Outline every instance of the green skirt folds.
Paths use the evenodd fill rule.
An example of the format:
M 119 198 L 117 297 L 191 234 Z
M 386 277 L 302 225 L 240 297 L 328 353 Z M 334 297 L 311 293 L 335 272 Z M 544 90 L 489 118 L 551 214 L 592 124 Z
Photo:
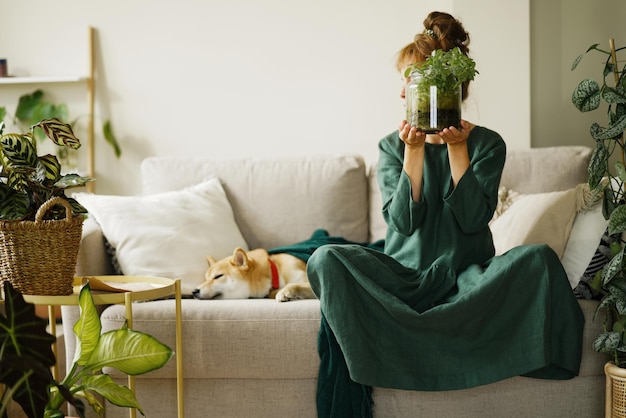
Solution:
M 319 336 L 320 366 L 317 400 L 319 417 L 372 416 L 371 387 L 375 386 L 411 390 L 436 391 L 462 389 L 489 383 L 519 375 L 548 379 L 567 379 L 578 375 L 581 356 L 584 318 L 557 255 L 546 245 L 520 246 L 479 266 L 473 265 L 459 273 L 449 267 L 435 264 L 423 271 L 409 269 L 382 252 L 362 245 L 323 245 L 309 257 L 307 270 L 313 290 L 320 300 L 323 317 Z

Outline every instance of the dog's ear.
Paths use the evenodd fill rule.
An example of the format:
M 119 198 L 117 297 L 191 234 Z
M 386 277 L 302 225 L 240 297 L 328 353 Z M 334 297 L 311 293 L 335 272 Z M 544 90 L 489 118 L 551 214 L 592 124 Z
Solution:
M 245 270 L 249 269 L 249 261 L 247 256 L 246 251 L 239 247 L 237 247 L 234 251 L 233 256 L 230 261 L 230 263 L 238 268 Z
M 211 256 L 207 256 L 208 267 L 210 267 L 216 263 L 217 261 Z

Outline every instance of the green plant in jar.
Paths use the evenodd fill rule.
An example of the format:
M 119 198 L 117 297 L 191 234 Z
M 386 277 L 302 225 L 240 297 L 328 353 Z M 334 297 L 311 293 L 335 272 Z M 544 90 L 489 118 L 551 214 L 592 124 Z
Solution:
M 464 82 L 472 80 L 478 72 L 475 68 L 475 62 L 457 47 L 447 51 L 436 50 L 422 63 L 417 63 L 410 66 L 405 70 L 404 77 L 411 77 L 411 81 L 407 86 L 405 94 L 406 98 L 406 119 L 408 123 L 427 133 L 434 133 L 440 131 L 449 126 L 459 127 L 461 116 L 462 86 Z

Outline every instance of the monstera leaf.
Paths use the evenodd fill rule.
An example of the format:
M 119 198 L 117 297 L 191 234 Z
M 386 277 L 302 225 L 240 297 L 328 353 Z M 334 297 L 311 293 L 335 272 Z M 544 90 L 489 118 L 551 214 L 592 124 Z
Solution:
M 55 338 L 46 331 L 47 322 L 35 315 L 34 305 L 25 302 L 21 294 L 14 290 L 9 281 L 4 281 L 4 287 L 6 316 L 0 316 L 0 381 L 12 394 L 12 399 L 18 403 L 29 417 L 38 418 L 44 416 L 45 405 L 48 401 L 48 387 L 54 382 L 50 369 L 56 362 L 51 346 Z

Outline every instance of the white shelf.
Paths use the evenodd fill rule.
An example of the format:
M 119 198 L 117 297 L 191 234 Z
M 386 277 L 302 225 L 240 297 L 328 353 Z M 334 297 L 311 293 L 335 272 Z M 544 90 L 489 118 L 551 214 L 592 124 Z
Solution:
M 7 77 L 0 77 L 0 84 L 31 84 L 54 83 L 69 83 L 85 81 L 87 80 L 87 77 L 81 76 L 36 76 L 16 77 L 11 76 Z

